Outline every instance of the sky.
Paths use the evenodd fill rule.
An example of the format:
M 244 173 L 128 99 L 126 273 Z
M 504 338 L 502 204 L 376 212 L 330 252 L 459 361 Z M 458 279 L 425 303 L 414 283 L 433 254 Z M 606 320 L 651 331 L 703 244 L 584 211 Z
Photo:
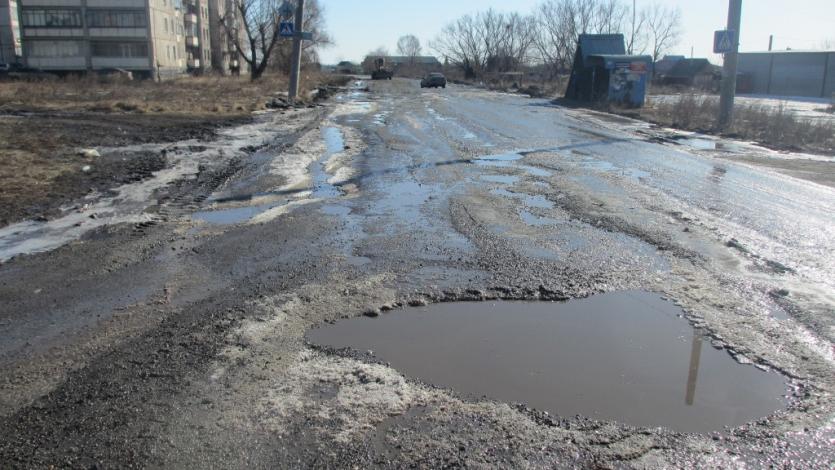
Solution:
M 342 60 L 360 61 L 370 51 L 382 45 L 395 54 L 397 38 L 406 34 L 413 34 L 419 38 L 427 54 L 433 54 L 428 48 L 429 41 L 437 35 L 444 25 L 468 13 L 472 13 L 492 7 L 499 11 L 531 12 L 541 0 L 319 0 L 325 8 L 327 29 L 335 40 L 335 45 L 322 51 L 323 63 L 335 63 Z M 774 35 L 774 49 L 805 49 L 820 48 L 823 41 L 828 39 L 835 45 L 835 0 L 743 0 L 743 11 L 740 46 L 740 51 L 762 51 L 768 49 L 769 35 Z M 723 29 L 727 21 L 728 0 L 652 0 L 671 6 L 678 6 L 682 13 L 683 34 L 680 43 L 668 53 L 691 56 L 691 47 L 695 57 L 708 57 L 713 63 L 721 64 L 721 56 L 712 54 L 713 31 Z M 650 4 L 650 0 L 637 0 L 639 10 L 642 4 Z

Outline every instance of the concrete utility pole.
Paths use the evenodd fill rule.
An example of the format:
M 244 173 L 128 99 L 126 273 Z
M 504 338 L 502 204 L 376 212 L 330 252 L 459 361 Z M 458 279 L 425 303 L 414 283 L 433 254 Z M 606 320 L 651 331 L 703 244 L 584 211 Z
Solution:
M 628 53 L 633 56 L 634 52 L 634 48 L 636 20 L 636 0 L 633 0 L 632 17 L 632 29 L 631 34 L 630 45 Z
M 737 78 L 737 72 L 739 41 L 740 36 L 741 16 L 742 0 L 729 0 L 729 9 L 727 26 L 727 30 L 733 31 L 732 39 L 733 43 L 731 52 L 725 53 L 724 60 L 723 78 L 721 88 L 719 124 L 720 130 L 725 130 L 733 123 L 733 111 Z
M 773 40 L 774 36 L 770 34 L 769 41 L 768 51 L 771 52 L 773 47 Z
M 297 4 L 295 16 L 295 24 L 293 42 L 293 51 L 291 61 L 290 81 L 288 94 L 289 102 L 294 102 L 298 94 L 300 73 L 302 45 L 303 18 L 304 14 L 304 6 L 305 0 L 296 0 Z

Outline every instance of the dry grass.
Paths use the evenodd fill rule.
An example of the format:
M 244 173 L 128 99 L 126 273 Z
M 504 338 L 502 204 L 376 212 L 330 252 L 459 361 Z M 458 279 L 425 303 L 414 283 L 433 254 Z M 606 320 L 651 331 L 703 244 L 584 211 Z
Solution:
M 835 153 L 835 123 L 809 120 L 798 118 L 796 114 L 782 105 L 777 107 L 737 104 L 734 110 L 735 116 L 733 127 L 726 132 L 740 138 L 758 142 L 773 148 L 798 150 L 825 153 Z M 662 125 L 687 130 L 706 132 L 714 132 L 719 103 L 718 98 L 686 94 L 674 100 L 666 100 L 653 103 L 639 112 L 641 117 Z
M 216 128 L 248 120 L 253 111 L 263 109 L 274 94 L 286 92 L 287 80 L 282 76 L 267 76 L 253 83 L 246 77 L 205 76 L 184 78 L 158 83 L 151 81 L 103 81 L 95 77 L 71 77 L 60 80 L 9 82 L 0 82 L 0 213 L 0 226 L 28 217 L 48 214 L 61 204 L 71 202 L 88 191 L 92 186 L 103 188 L 123 177 L 117 164 L 103 173 L 104 160 L 89 162 L 77 154 L 79 148 L 120 146 L 146 142 L 167 142 L 190 139 L 212 139 Z M 305 73 L 301 96 L 317 86 L 334 84 L 338 78 Z M 97 171 L 81 175 L 81 167 L 92 163 Z M 119 158 L 134 158 L 126 154 Z
M 287 90 L 287 80 L 285 76 L 270 75 L 252 83 L 247 76 L 236 77 L 208 75 L 200 77 L 187 77 L 161 82 L 145 80 L 102 80 L 96 77 L 68 77 L 60 80 L 36 81 L 0 82 L 0 111 L 64 111 L 121 112 L 155 114 L 190 114 L 237 115 L 263 109 L 270 95 Z M 310 73 L 304 78 L 301 96 L 306 96 L 306 92 L 320 85 L 323 79 L 318 73 Z

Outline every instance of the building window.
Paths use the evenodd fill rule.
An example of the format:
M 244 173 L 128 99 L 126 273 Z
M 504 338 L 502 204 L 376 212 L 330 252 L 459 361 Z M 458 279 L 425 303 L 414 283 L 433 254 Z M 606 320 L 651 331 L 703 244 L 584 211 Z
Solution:
M 128 28 L 143 28 L 147 26 L 145 12 L 141 10 L 134 11 L 122 10 L 87 10 L 87 16 L 88 26 L 93 27 Z
M 78 57 L 82 56 L 82 46 L 80 42 L 76 41 L 32 41 L 28 44 L 30 57 Z
M 167 17 L 165 18 L 164 19 L 164 32 L 167 33 L 168 33 L 168 21 Z
M 134 58 L 144 58 L 148 57 L 148 45 L 144 42 L 93 42 L 91 45 L 92 55 L 96 57 Z
M 22 18 L 23 26 L 32 27 L 82 27 L 80 10 L 64 9 L 28 9 L 23 11 Z

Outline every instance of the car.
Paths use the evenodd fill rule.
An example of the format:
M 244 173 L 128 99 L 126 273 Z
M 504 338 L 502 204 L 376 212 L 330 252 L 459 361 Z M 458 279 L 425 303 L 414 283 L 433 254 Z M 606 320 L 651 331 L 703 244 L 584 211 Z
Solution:
M 446 79 L 444 75 L 440 73 L 430 73 L 422 79 L 420 84 L 422 88 L 435 88 L 437 87 L 446 88 Z

